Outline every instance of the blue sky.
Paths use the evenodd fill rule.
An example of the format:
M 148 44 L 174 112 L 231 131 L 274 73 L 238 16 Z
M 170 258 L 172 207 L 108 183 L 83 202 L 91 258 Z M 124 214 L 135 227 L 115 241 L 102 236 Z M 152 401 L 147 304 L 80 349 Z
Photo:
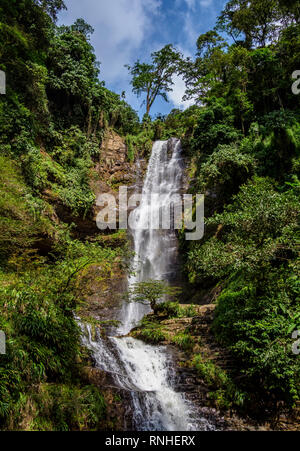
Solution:
M 172 43 L 187 56 L 193 55 L 195 51 L 195 44 L 198 36 L 212 28 L 215 24 L 216 19 L 226 2 L 225 0 L 65 0 L 68 10 L 60 13 L 58 24 L 70 25 L 78 18 L 83 18 L 96 29 L 90 41 L 94 47 L 98 59 L 101 63 L 101 70 L 100 77 L 105 83 L 108 88 L 120 94 L 125 90 L 127 102 L 142 115 L 144 107 L 140 108 L 143 98 L 137 99 L 131 91 L 130 80 L 125 64 L 131 64 L 138 59 L 145 62 L 149 59 L 151 52 L 158 50 L 167 44 Z M 184 83 L 177 78 L 173 92 L 169 94 L 170 103 L 159 98 L 152 107 L 151 116 L 159 113 L 166 114 L 170 112 L 172 108 L 184 108 L 190 105 L 181 101 L 184 93 Z

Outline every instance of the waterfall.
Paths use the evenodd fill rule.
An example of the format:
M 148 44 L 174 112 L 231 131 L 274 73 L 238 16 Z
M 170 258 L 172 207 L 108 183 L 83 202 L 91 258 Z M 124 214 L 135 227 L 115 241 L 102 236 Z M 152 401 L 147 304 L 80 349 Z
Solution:
M 181 153 L 181 144 L 179 140 L 172 139 L 168 142 L 162 141 L 155 142 L 149 162 L 140 205 L 134 212 L 134 219 L 135 227 L 132 231 L 135 255 L 133 265 L 134 275 L 130 276 L 128 281 L 129 287 L 136 283 L 148 280 L 164 280 L 169 281 L 173 278 L 177 252 L 177 242 L 174 230 L 158 230 L 148 227 L 150 218 L 153 224 L 160 224 L 161 214 L 161 205 L 166 206 L 170 204 L 173 195 L 179 194 L 181 188 L 183 171 Z M 120 318 L 122 324 L 118 333 L 125 335 L 141 320 L 144 315 L 150 312 L 150 308 L 139 303 L 125 303 Z M 153 195 L 159 197 L 159 202 L 153 204 L 150 199 Z M 169 157 L 169 150 L 172 158 Z
M 205 420 L 198 418 L 192 405 L 185 399 L 184 394 L 176 392 L 173 388 L 175 384 L 175 372 L 173 362 L 165 346 L 151 346 L 130 337 L 124 337 L 151 309 L 142 304 L 124 302 L 120 316 L 121 324 L 117 331 L 115 337 L 110 337 L 106 340 L 99 338 L 93 341 L 90 327 L 83 339 L 85 345 L 91 349 L 97 366 L 101 369 L 111 373 L 116 385 L 130 392 L 132 402 L 133 420 L 133 426 L 135 430 L 144 431 L 186 431 L 199 429 L 208 430 L 214 427 Z M 129 287 L 135 283 L 151 279 L 171 281 L 176 267 L 177 244 L 174 230 L 162 230 L 146 228 L 149 211 L 154 222 L 159 220 L 160 211 L 159 204 L 152 204 L 150 198 L 151 193 L 159 195 L 162 204 L 167 205 L 173 194 L 180 192 L 183 169 L 182 165 L 180 140 L 171 139 L 167 142 L 163 141 L 155 142 L 152 151 L 145 180 L 140 204 L 133 214 L 134 223 L 138 226 L 132 230 L 132 234 L 135 254 L 133 265 L 134 273 L 127 278 Z

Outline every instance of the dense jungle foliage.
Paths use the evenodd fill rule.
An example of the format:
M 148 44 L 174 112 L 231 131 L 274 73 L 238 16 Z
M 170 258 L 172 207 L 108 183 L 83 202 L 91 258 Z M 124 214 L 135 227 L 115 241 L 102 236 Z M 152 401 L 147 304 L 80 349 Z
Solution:
M 78 283 L 78 277 L 93 263 L 101 264 L 107 274 L 111 273 L 115 260 L 122 255 L 124 249 L 104 247 L 78 239 L 75 224 L 65 224 L 57 213 L 57 205 L 68 211 L 73 219 L 89 217 L 95 198 L 90 183 L 104 132 L 108 128 L 113 128 L 122 136 L 139 128 L 138 116 L 119 96 L 105 88 L 104 84 L 98 80 L 99 69 L 89 37 L 93 30 L 81 18 L 72 27 L 56 27 L 54 20 L 64 3 L 59 0 L 24 0 L 20 1 L 0 0 L 0 69 L 7 73 L 6 95 L 0 96 L 0 301 L 0 329 L 6 333 L 6 355 L 0 355 L 0 428 L 36 430 L 77 430 L 105 428 L 106 408 L 104 398 L 97 388 L 87 382 L 82 375 L 82 369 L 89 357 L 80 344 L 80 331 L 73 314 L 81 307 L 85 288 L 83 283 Z
M 300 60 L 299 2 L 275 2 L 231 0 L 220 17 L 215 29 L 199 37 L 197 44 L 198 52 L 195 60 L 189 59 L 181 62 L 179 69 L 187 84 L 186 97 L 196 99 L 196 105 L 183 112 L 174 109 L 168 117 L 157 119 L 153 126 L 158 137 L 178 136 L 182 138 L 186 154 L 190 160 L 190 193 L 205 193 L 206 232 L 203 241 L 187 243 L 182 233 L 181 250 L 185 260 L 185 272 L 193 289 L 193 301 L 199 302 L 204 292 L 218 286 L 217 309 L 213 328 L 217 340 L 229 349 L 235 357 L 237 365 L 236 378 L 239 388 L 245 392 L 245 402 L 255 410 L 264 412 L 266 404 L 273 408 L 281 402 L 294 407 L 300 398 L 300 358 L 292 353 L 292 333 L 300 328 L 299 268 L 300 120 L 300 96 L 292 93 L 293 75 Z
M 293 408 L 300 399 L 300 357 L 292 353 L 292 332 L 300 329 L 299 278 L 300 96 L 292 93 L 292 73 L 299 69 L 300 53 L 299 3 L 287 0 L 256 1 L 230 0 L 221 15 L 215 29 L 198 37 L 196 59 L 178 58 L 176 70 L 186 81 L 186 97 L 194 100 L 195 105 L 184 111 L 174 110 L 166 117 L 151 118 L 147 114 L 141 123 L 132 108 L 116 94 L 105 88 L 90 40 L 93 29 L 80 18 L 70 27 L 56 27 L 55 18 L 64 5 L 62 0 L 0 0 L 0 69 L 7 73 L 7 92 L 0 99 L 0 327 L 7 335 L 7 354 L 0 357 L 0 429 L 69 430 L 101 429 L 106 426 L 106 405 L 103 395 L 83 377 L 82 369 L 89 357 L 80 344 L 80 331 L 73 314 L 82 306 L 84 286 L 78 283 L 78 275 L 94 263 L 103 265 L 109 274 L 116 259 L 123 255 L 125 249 L 105 247 L 76 236 L 76 225 L 67 224 L 58 216 L 57 205 L 69 212 L 74 220 L 88 218 L 95 199 L 90 183 L 105 130 L 113 129 L 126 139 L 129 160 L 133 161 L 137 152 L 147 156 L 155 139 L 181 138 L 189 163 L 190 193 L 206 193 L 206 232 L 203 241 L 187 243 L 181 238 L 181 252 L 193 302 L 201 302 L 202 293 L 218 286 L 217 307 L 213 330 L 218 341 L 232 352 L 238 365 L 235 382 L 247 405 L 262 408 L 283 404 Z

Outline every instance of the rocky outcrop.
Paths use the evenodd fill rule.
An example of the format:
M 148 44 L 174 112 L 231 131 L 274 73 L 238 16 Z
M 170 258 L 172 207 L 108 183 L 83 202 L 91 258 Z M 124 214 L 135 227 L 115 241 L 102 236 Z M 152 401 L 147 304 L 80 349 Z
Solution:
M 81 309 L 80 318 L 86 318 L 88 323 L 90 317 L 102 322 L 113 320 L 117 318 L 120 307 L 123 300 L 121 295 L 127 290 L 127 277 L 126 273 L 122 267 L 121 262 L 116 259 L 114 265 L 108 269 L 105 266 L 105 261 L 103 265 L 90 265 L 80 277 L 79 282 L 81 287 L 82 297 L 85 302 Z
M 90 182 L 91 188 L 95 195 L 96 201 L 100 194 L 112 194 L 118 203 L 119 186 L 128 186 L 129 193 L 134 191 L 139 180 L 143 178 L 143 174 L 147 166 L 146 160 L 139 160 L 138 164 L 135 162 L 129 162 L 127 155 L 127 149 L 124 138 L 120 137 L 117 133 L 112 130 L 108 130 L 105 135 L 101 144 L 99 157 L 91 173 Z M 95 203 L 91 211 L 84 216 L 80 215 L 76 216 L 72 210 L 66 207 L 59 197 L 50 190 L 45 190 L 44 195 L 45 200 L 54 206 L 55 213 L 59 220 L 67 224 L 74 224 L 73 232 L 79 239 L 89 238 L 99 234 L 100 232 L 96 224 L 96 218 L 101 208 Z
M 99 369 L 90 366 L 83 369 L 83 379 L 89 384 L 91 384 L 99 388 L 105 400 L 106 406 L 106 413 L 104 421 L 103 419 L 103 424 L 99 425 L 99 430 L 110 431 L 125 431 L 131 429 L 132 421 L 132 417 L 130 397 L 130 392 L 117 387 L 111 375 Z
M 135 183 L 136 175 L 136 167 L 135 163 L 130 163 L 127 158 L 127 148 L 124 139 L 122 138 L 113 131 L 108 131 L 103 140 L 100 151 L 100 158 L 95 167 L 96 172 L 98 176 L 92 183 L 93 190 L 97 196 L 101 193 L 106 193 L 108 192 L 114 194 L 117 192 L 119 184 L 129 185 Z
M 145 170 L 147 165 L 144 160 L 139 160 L 139 165 L 135 162 L 129 162 L 127 156 L 127 148 L 124 139 L 114 132 L 115 131 L 110 130 L 106 134 L 103 140 L 100 151 L 100 158 L 95 167 L 98 177 L 97 179 L 92 182 L 92 188 L 96 195 L 96 196 L 102 193 L 109 193 L 117 195 L 118 193 L 119 186 L 126 186 L 130 189 L 134 189 L 140 172 Z
M 119 203 L 119 186 L 125 186 L 128 188 L 128 194 L 132 193 L 138 189 L 139 182 L 142 178 L 147 165 L 146 160 L 139 160 L 139 162 L 128 162 L 127 149 L 124 138 L 122 138 L 112 130 L 107 131 L 102 143 L 100 151 L 100 157 L 95 166 L 96 177 L 91 180 L 91 187 L 97 199 L 100 194 L 110 194 L 115 196 L 117 208 Z M 96 226 L 96 217 L 102 207 L 95 205 L 93 211 L 93 221 Z

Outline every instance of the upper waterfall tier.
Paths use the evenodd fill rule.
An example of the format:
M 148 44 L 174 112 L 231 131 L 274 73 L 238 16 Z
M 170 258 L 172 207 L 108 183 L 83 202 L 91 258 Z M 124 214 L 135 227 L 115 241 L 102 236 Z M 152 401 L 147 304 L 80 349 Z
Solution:
M 148 280 L 171 280 L 174 276 L 174 270 L 176 266 L 177 252 L 177 241 L 174 229 L 164 230 L 153 227 L 154 224 L 161 224 L 161 206 L 171 207 L 172 197 L 180 192 L 182 183 L 183 168 L 181 154 L 181 142 L 175 138 L 168 141 L 155 141 L 149 162 L 140 204 L 134 213 L 134 219 L 135 227 L 132 232 L 134 247 L 133 275 L 128 278 L 129 287 L 136 283 Z M 119 330 L 119 334 L 127 334 L 132 328 L 145 314 L 149 312 L 149 308 L 137 303 L 132 303 L 124 306 L 121 318 L 122 324 Z M 153 195 L 156 195 L 157 202 L 153 202 Z

